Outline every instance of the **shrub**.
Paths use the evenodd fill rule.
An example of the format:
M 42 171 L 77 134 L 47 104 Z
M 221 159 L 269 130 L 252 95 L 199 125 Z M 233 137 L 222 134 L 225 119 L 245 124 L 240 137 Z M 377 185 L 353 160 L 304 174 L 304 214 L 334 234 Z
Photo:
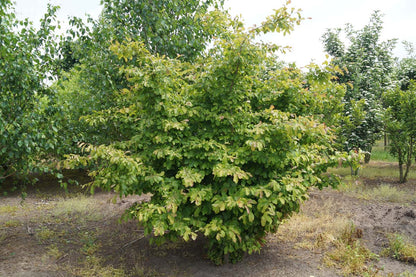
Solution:
M 123 195 L 152 193 L 151 201 L 134 205 L 127 213 L 127 217 L 136 218 L 144 228 L 146 235 L 153 233 L 156 243 L 174 239 L 194 240 L 200 235 L 207 237 L 209 241 L 208 256 L 217 264 L 223 263 L 226 254 L 232 263 L 240 260 L 244 252 L 260 251 L 266 232 L 275 232 L 282 221 L 299 209 L 300 202 L 307 198 L 308 188 L 312 186 L 323 187 L 338 182 L 326 173 L 327 168 L 335 165 L 336 161 L 332 147 L 334 138 L 330 128 L 315 119 L 323 117 L 304 116 L 288 111 L 305 102 L 296 102 L 286 96 L 300 94 L 306 99 L 314 99 L 319 95 L 319 91 L 312 92 L 305 87 L 300 72 L 294 71 L 290 74 L 276 62 L 275 50 L 279 47 L 255 42 L 256 34 L 274 31 L 288 32 L 301 18 L 293 16 L 294 11 L 283 6 L 260 27 L 245 31 L 242 22 L 230 20 L 217 12 L 218 20 L 223 20 L 230 31 L 219 37 L 206 57 L 192 63 L 151 54 L 141 42 L 116 43 L 112 48 L 115 54 L 131 64 L 121 69 L 131 85 L 122 90 L 119 97 L 127 105 L 117 110 L 103 110 L 87 118 L 90 123 L 117 122 L 120 126 L 128 124 L 134 134 L 128 139 L 101 146 L 87 145 L 82 146 L 88 156 L 71 155 L 67 162 L 68 167 L 81 164 L 92 166 L 90 175 L 96 178 L 93 186 L 116 191 Z M 327 79 L 326 94 L 331 86 L 328 74 Z

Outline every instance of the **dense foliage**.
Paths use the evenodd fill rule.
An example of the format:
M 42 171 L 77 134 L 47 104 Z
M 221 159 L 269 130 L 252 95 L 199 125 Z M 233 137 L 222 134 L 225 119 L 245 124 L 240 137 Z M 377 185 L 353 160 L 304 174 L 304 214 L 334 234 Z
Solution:
M 389 149 L 390 153 L 398 158 L 400 175 L 400 182 L 405 184 L 411 166 L 416 153 L 416 119 L 415 115 L 416 107 L 416 86 L 414 82 L 410 84 L 407 90 L 403 91 L 399 87 L 387 93 L 384 98 L 385 103 L 388 107 L 386 114 L 386 131 L 388 132 L 390 141 Z
M 274 53 L 280 47 L 255 42 L 256 35 L 274 31 L 289 32 L 300 19 L 295 10 L 283 7 L 259 27 L 246 31 L 241 22 L 221 17 L 226 30 L 215 42 L 207 55 L 191 63 L 152 54 L 142 42 L 115 43 L 111 49 L 128 64 L 120 69 L 130 84 L 118 94 L 118 101 L 124 105 L 118 109 L 102 110 L 87 118 L 90 123 L 104 122 L 130 128 L 130 136 L 112 143 L 98 146 L 83 145 L 88 156 L 73 155 L 67 163 L 71 166 L 81 164 L 95 166 L 90 174 L 95 177 L 94 186 L 114 190 L 123 195 L 151 193 L 151 201 L 132 206 L 126 216 L 138 219 L 147 234 L 153 234 L 157 241 L 182 238 L 186 241 L 203 235 L 209 239 L 209 257 L 217 264 L 221 264 L 228 253 L 232 262 L 240 260 L 244 252 L 259 251 L 266 232 L 275 232 L 282 220 L 298 209 L 302 200 L 306 199 L 309 186 L 321 187 L 337 184 L 325 171 L 336 163 L 332 145 L 335 139 L 330 128 L 320 122 L 325 112 L 329 117 L 330 101 L 340 103 L 344 88 L 330 81 L 330 73 L 318 68 L 306 78 L 296 69 L 285 69 L 280 66 Z M 326 92 L 329 100 L 321 102 Z M 218 11 L 216 20 L 222 15 Z
M 115 39 L 121 42 L 127 39 L 137 40 L 139 37 L 149 51 L 153 54 L 165 55 L 171 58 L 181 58 L 189 61 L 199 56 L 201 52 L 205 50 L 207 44 L 218 31 L 208 15 L 210 7 L 217 8 L 222 6 L 223 0 L 190 0 L 186 1 L 178 0 L 166 0 L 150 1 L 137 0 L 133 1 L 113 0 L 103 0 L 104 7 L 102 15 L 107 27 L 111 29 L 112 35 Z
M 384 104 L 386 108 L 386 112 L 384 121 L 386 125 L 386 131 L 389 137 L 390 142 L 389 149 L 390 153 L 398 159 L 399 167 L 399 178 L 400 182 L 405 183 L 411 166 L 416 154 L 416 119 L 415 115 L 416 107 L 416 59 L 413 52 L 409 52 L 409 57 L 401 60 L 397 67 L 396 74 L 397 83 L 396 88 L 389 91 L 383 96 Z
M 128 1 L 106 0 L 103 7 L 103 12 L 98 20 L 89 19 L 85 22 L 78 18 L 71 18 L 71 26 L 60 45 L 60 69 L 65 71 L 56 86 L 58 90 L 57 99 L 57 105 L 64 115 L 60 119 L 60 143 L 63 152 L 70 153 L 78 152 L 77 143 L 86 142 L 96 144 L 107 144 L 130 136 L 131 128 L 127 125 L 114 124 L 110 121 L 92 124 L 88 124 L 86 117 L 98 110 L 107 109 L 117 110 L 125 105 L 117 94 L 129 84 L 120 72 L 119 68 L 126 65 L 127 61 L 118 58 L 110 48 L 112 42 L 120 42 L 134 40 L 141 40 L 147 49 L 153 53 L 189 61 L 201 55 L 212 37 L 220 31 L 220 27 L 215 21 L 215 16 L 208 16 L 215 12 L 207 10 L 217 6 L 221 6 L 221 1 L 154 1 L 150 3 L 146 1 Z
M 45 80 L 51 77 L 50 73 L 54 70 L 53 57 L 57 48 L 54 41 L 53 31 L 57 27 L 53 25 L 55 14 L 57 8 L 49 6 L 48 10 L 41 22 L 39 30 L 35 30 L 29 21 L 16 19 L 10 1 L 1 1 L 0 8 L 0 139 L 0 182 L 9 176 L 22 177 L 39 167 L 39 160 L 50 152 L 54 152 L 56 141 L 55 137 L 57 130 L 56 125 L 51 116 L 56 112 L 50 104 L 52 94 L 45 84 Z
M 380 41 L 380 36 L 383 24 L 380 12 L 376 11 L 372 15 L 369 23 L 360 30 L 354 30 L 352 26 L 348 25 L 344 30 L 348 40 L 348 45 L 341 40 L 341 29 L 329 30 L 323 35 L 323 39 L 325 51 L 333 58 L 332 63 L 342 68 L 345 72 L 338 74 L 339 82 L 348 84 L 346 93 L 344 99 L 344 110 L 345 120 L 342 126 L 339 139 L 343 146 L 344 150 L 348 151 L 360 149 L 367 152 L 366 161 L 369 162 L 372 147 L 376 140 L 380 138 L 381 133 L 384 129 L 383 118 L 383 111 L 381 99 L 384 92 L 392 87 L 394 60 L 392 54 L 392 50 L 395 44 L 395 40 L 384 41 Z

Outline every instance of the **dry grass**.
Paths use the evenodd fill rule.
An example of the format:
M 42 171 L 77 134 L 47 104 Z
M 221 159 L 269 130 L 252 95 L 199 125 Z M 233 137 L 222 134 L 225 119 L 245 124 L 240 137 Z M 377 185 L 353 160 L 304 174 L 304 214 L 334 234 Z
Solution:
M 336 203 L 329 202 L 323 203 L 311 202 L 306 202 L 300 213 L 294 215 L 280 226 L 277 234 L 278 238 L 284 241 L 297 242 L 295 246 L 311 250 L 326 249 L 330 244 L 338 238 L 340 234 L 350 223 L 349 219 L 344 215 L 334 215 L 333 211 Z
M 334 214 L 336 203 L 329 201 L 324 202 L 316 201 L 308 201 L 304 205 L 300 213 L 294 215 L 280 226 L 277 236 L 280 240 L 285 241 L 296 242 L 295 246 L 324 254 L 323 262 L 325 266 L 338 268 L 346 276 L 377 276 L 378 271 L 375 267 L 370 265 L 372 261 L 377 260 L 377 255 L 371 252 L 361 241 L 362 231 L 354 226 L 345 214 Z
M 347 193 L 357 198 L 367 200 L 371 200 L 385 202 L 389 202 L 406 204 L 411 203 L 416 203 L 416 195 L 411 191 L 399 188 L 393 185 L 387 184 L 385 183 L 375 187 L 368 187 L 364 185 L 361 181 L 357 180 L 345 180 L 338 189 L 339 191 Z

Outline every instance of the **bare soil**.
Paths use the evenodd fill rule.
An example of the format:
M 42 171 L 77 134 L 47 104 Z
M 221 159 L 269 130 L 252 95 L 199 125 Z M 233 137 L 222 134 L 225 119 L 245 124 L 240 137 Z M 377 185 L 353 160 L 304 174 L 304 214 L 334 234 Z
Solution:
M 183 242 L 169 243 L 159 246 L 149 245 L 149 237 L 145 237 L 135 221 L 118 221 L 126 208 L 138 201 L 146 201 L 148 196 L 134 196 L 121 199 L 116 197 L 116 203 L 111 202 L 115 195 L 111 193 L 100 192 L 88 197 L 80 196 L 76 190 L 65 193 L 58 189 L 53 180 L 40 180 L 37 186 L 29 191 L 27 197 L 23 202 L 19 194 L 0 198 L 0 276 L 44 277 L 61 276 L 251 276 L 343 276 L 339 269 L 326 267 L 322 261 L 326 251 L 312 250 L 298 247 L 295 242 L 290 242 L 272 234 L 267 237 L 268 242 L 261 252 L 246 256 L 243 261 L 237 264 L 227 264 L 217 267 L 206 258 L 204 244 L 203 237 L 188 243 Z M 331 189 L 321 191 L 313 190 L 310 194 L 310 199 L 303 204 L 302 213 L 313 216 L 316 209 L 328 201 L 335 203 L 333 210 L 334 217 L 338 215 L 346 216 L 362 234 L 362 241 L 374 253 L 379 254 L 386 245 L 388 233 L 396 232 L 406 235 L 416 243 L 416 203 L 393 203 L 359 199 L 348 194 Z M 399 276 L 401 272 L 416 273 L 416 266 L 381 256 L 374 264 L 379 270 L 379 276 Z M 393 185 L 401 186 L 389 180 L 363 180 L 365 185 L 374 187 L 381 183 L 389 182 Z M 405 189 L 410 189 L 408 193 L 414 193 L 415 181 L 411 181 Z M 74 206 L 64 204 L 74 198 Z

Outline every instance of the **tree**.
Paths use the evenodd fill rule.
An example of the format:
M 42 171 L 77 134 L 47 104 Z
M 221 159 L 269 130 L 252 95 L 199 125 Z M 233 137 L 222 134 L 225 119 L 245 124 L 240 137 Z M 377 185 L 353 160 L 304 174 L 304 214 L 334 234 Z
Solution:
M 274 232 L 283 220 L 299 209 L 300 203 L 307 198 L 308 187 L 315 186 L 320 188 L 338 183 L 332 176 L 326 174 L 327 169 L 337 163 L 333 147 L 334 137 L 330 128 L 316 120 L 323 115 L 305 115 L 308 111 L 297 106 L 303 95 L 313 103 L 313 96 L 327 90 L 325 86 L 319 87 L 316 79 L 311 76 L 309 81 L 300 78 L 297 70 L 283 69 L 277 62 L 275 52 L 280 47 L 256 42 L 257 35 L 275 31 L 288 33 L 301 19 L 297 11 L 284 6 L 259 27 L 246 31 L 241 21 L 231 19 L 216 12 L 217 20 L 221 19 L 226 31 L 217 38 L 206 56 L 196 59 L 191 63 L 178 58 L 170 58 L 152 53 L 142 41 L 115 42 L 111 50 L 127 63 L 120 70 L 129 83 L 117 96 L 123 105 L 116 109 L 105 109 L 87 117 L 90 124 L 101 122 L 134 128 L 130 136 L 108 144 L 96 145 L 86 144 L 82 146 L 87 155 L 71 155 L 66 162 L 67 166 L 91 166 L 90 175 L 95 178 L 92 188 L 99 187 L 117 192 L 121 195 L 151 193 L 151 201 L 133 205 L 125 215 L 129 218 L 136 218 L 144 229 L 146 235 L 152 234 L 157 242 L 181 238 L 187 241 L 204 235 L 209 241 L 208 255 L 217 264 L 223 263 L 225 255 L 229 254 L 230 261 L 235 262 L 241 259 L 244 252 L 260 251 L 266 232 Z M 287 95 L 297 95 L 295 101 Z M 313 107 L 318 112 L 326 108 Z M 308 82 L 313 89 L 307 89 Z
M 401 60 L 396 69 L 396 77 L 397 81 L 396 88 L 389 91 L 385 94 L 383 99 L 386 110 L 385 118 L 386 130 L 389 136 L 390 140 L 389 150 L 392 155 L 398 158 L 400 175 L 399 179 L 401 183 L 405 183 L 413 160 L 416 154 L 416 120 L 414 114 L 416 107 L 416 58 L 412 49 L 411 44 L 407 44 L 409 51 L 409 57 Z
M 49 120 L 49 116 L 53 111 L 49 105 L 51 98 L 51 93 L 44 81 L 51 77 L 50 73 L 53 69 L 53 58 L 55 54 L 55 45 L 53 32 L 56 27 L 53 24 L 57 7 L 49 6 L 47 12 L 41 22 L 39 30 L 35 30 L 28 20 L 17 20 L 10 1 L 1 1 L 0 8 L 0 132 L 0 181 L 10 176 L 23 176 L 32 171 L 35 166 L 34 160 L 41 158 L 48 151 L 54 149 L 56 143 L 54 136 L 57 130 L 54 122 Z
M 367 152 L 366 159 L 367 163 L 370 159 L 370 154 L 374 143 L 380 136 L 381 132 L 384 128 L 382 115 L 383 111 L 381 101 L 382 93 L 392 87 L 392 77 L 394 60 L 392 57 L 392 50 L 395 44 L 395 40 L 380 41 L 380 36 L 382 29 L 382 17 L 379 11 L 375 11 L 371 16 L 370 23 L 360 30 L 354 30 L 351 25 L 347 25 L 344 30 L 349 41 L 348 47 L 340 38 L 342 29 L 328 30 L 322 37 L 326 52 L 333 58 L 332 63 L 345 70 L 343 73 L 338 75 L 340 83 L 348 84 L 346 93 L 344 99 L 344 113 L 347 117 L 346 128 L 342 128 L 340 136 L 341 143 L 346 151 L 356 150 L 360 149 Z
M 416 85 L 413 80 L 409 85 L 407 90 L 403 90 L 399 87 L 386 93 L 384 98 L 385 104 L 388 107 L 386 113 L 386 130 L 389 136 L 390 140 L 389 150 L 392 155 L 398 158 L 399 168 L 400 174 L 399 178 L 401 183 L 405 183 L 413 160 L 416 154 L 416 119 L 414 115 L 416 108 Z
M 150 1 L 137 0 L 133 1 L 113 0 L 103 0 L 104 8 L 102 15 L 106 25 L 112 30 L 113 38 L 121 42 L 128 38 L 135 40 L 139 37 L 151 53 L 156 54 L 165 55 L 172 58 L 176 58 L 179 54 L 181 58 L 189 61 L 200 55 L 205 49 L 208 43 L 217 32 L 218 30 L 212 22 L 208 24 L 210 19 L 207 15 L 210 7 L 218 8 L 222 6 L 224 0 L 190 0 L 186 1 L 178 0 L 166 0 Z

